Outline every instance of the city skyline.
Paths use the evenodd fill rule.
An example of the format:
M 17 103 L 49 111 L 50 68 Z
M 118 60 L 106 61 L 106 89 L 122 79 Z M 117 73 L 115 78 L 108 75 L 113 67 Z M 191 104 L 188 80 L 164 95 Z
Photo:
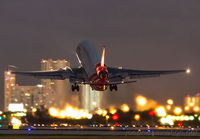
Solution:
M 198 70 L 200 66 L 198 62 L 199 57 L 198 52 L 200 50 L 198 37 L 200 33 L 198 29 L 199 21 L 199 10 L 197 1 L 184 2 L 180 5 L 180 1 L 168 2 L 160 2 L 155 0 L 154 2 L 138 1 L 124 3 L 111 1 L 106 2 L 79 1 L 79 3 L 62 1 L 58 2 L 49 1 L 48 3 L 42 2 L 34 2 L 30 3 L 23 1 L 13 2 L 1 1 L 1 12 L 0 16 L 2 20 L 0 24 L 1 33 L 0 34 L 0 45 L 2 49 L 0 53 L 2 59 L 0 60 L 1 68 L 1 94 L 3 97 L 3 73 L 7 66 L 11 64 L 19 68 L 15 70 L 36 70 L 40 69 L 40 65 L 39 61 L 43 58 L 47 59 L 52 58 L 66 59 L 71 63 L 75 63 L 72 67 L 79 65 L 73 51 L 81 40 L 92 40 L 100 49 L 102 45 L 107 45 L 107 51 L 105 61 L 106 65 L 117 67 L 152 69 L 181 69 L 191 67 L 192 73 L 188 76 L 184 75 L 166 76 L 160 78 L 139 80 L 138 82 L 124 87 L 120 87 L 118 92 L 113 93 L 107 92 L 103 94 L 106 98 L 109 105 L 113 104 L 132 103 L 133 99 L 136 94 L 142 94 L 160 102 L 170 97 L 177 100 L 180 105 L 186 94 L 195 94 L 199 92 L 199 75 Z M 17 77 L 19 82 L 27 81 L 27 85 L 38 81 L 32 78 Z M 159 7 L 155 6 L 159 3 Z

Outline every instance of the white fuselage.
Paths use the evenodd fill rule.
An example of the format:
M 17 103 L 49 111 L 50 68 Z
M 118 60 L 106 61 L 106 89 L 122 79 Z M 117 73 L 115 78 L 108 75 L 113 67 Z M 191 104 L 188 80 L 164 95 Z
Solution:
M 92 75 L 96 74 L 96 66 L 99 62 L 100 64 L 100 57 L 95 47 L 91 42 L 87 41 L 82 41 L 84 42 L 81 42 L 78 46 L 76 50 L 76 52 L 80 60 L 82 66 L 85 70 L 88 76 L 89 77 L 94 76 Z

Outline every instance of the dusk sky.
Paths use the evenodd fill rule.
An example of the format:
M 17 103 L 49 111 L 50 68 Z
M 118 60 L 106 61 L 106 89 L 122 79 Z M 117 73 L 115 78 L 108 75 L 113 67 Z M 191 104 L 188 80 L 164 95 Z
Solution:
M 170 98 L 175 99 L 175 104 L 182 105 L 186 94 L 194 95 L 200 91 L 200 38 L 200 0 L 168 0 L 164 1 L 156 0 L 127 0 L 125 1 L 119 0 L 55 0 L 0 0 L 0 84 L 1 104 L 3 104 L 3 73 L 8 64 L 18 66 L 17 70 L 29 71 L 30 70 L 40 70 L 40 62 L 42 58 L 47 59 L 65 59 L 69 61 L 72 67 L 78 67 L 78 61 L 75 54 L 76 47 L 81 40 L 91 40 L 96 46 L 100 53 L 102 45 L 107 45 L 106 52 L 105 64 L 109 66 L 117 67 L 121 66 L 125 68 L 150 70 L 183 69 L 190 67 L 192 71 L 191 75 L 181 74 L 163 76 L 159 78 L 152 78 L 140 80 L 136 83 L 125 85 L 119 85 L 119 92 L 104 92 L 106 97 L 105 101 L 111 104 L 132 103 L 136 94 L 141 94 L 157 101 L 162 104 L 166 99 Z M 36 82 L 32 77 L 22 81 L 26 78 L 17 76 L 18 82 L 23 85 L 31 85 Z

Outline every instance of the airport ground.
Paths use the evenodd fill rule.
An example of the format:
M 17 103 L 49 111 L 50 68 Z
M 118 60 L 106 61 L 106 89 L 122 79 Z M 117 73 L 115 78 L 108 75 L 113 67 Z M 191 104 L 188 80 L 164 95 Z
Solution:
M 161 136 L 163 137 L 157 136 L 113 136 L 115 135 L 111 136 L 69 136 L 65 135 L 67 136 L 59 135 L 47 135 L 49 136 L 43 135 L 0 135 L 0 139 L 196 139 L 199 137 L 183 137 Z
M 16 130 L 12 129 L 4 129 L 0 130 L 0 139 L 53 139 L 104 139 L 155 139 L 187 139 L 200 138 L 200 133 L 199 129 L 188 130 L 188 128 L 153 128 L 149 129 L 145 128 L 126 128 L 128 129 L 120 128 L 115 128 L 114 130 L 109 128 L 81 128 L 83 129 L 77 128 L 64 128 L 60 129 L 56 128 L 52 129 L 48 127 L 43 128 L 41 129 L 20 129 Z

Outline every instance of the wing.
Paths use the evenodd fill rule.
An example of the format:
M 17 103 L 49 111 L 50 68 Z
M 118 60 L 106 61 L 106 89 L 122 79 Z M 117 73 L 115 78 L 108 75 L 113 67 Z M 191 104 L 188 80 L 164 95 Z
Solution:
M 71 83 L 72 82 L 75 83 L 75 82 L 79 83 L 81 82 L 85 82 L 87 79 L 87 75 L 84 70 L 83 68 L 70 68 L 66 69 L 62 69 L 53 71 L 27 71 L 23 72 L 23 71 L 18 72 L 16 71 L 11 73 L 15 74 L 28 76 L 32 76 L 39 79 L 47 79 L 60 80 L 69 79 Z
M 159 77 L 161 75 L 174 74 L 183 72 L 187 72 L 187 70 L 165 70 L 161 71 L 157 70 L 159 71 L 149 70 L 151 71 L 143 70 L 134 70 L 126 69 L 112 68 L 108 67 L 109 76 L 109 80 L 112 82 L 117 82 L 118 80 L 118 82 L 129 79 L 130 80 L 132 80 L 142 78 L 155 77 Z

